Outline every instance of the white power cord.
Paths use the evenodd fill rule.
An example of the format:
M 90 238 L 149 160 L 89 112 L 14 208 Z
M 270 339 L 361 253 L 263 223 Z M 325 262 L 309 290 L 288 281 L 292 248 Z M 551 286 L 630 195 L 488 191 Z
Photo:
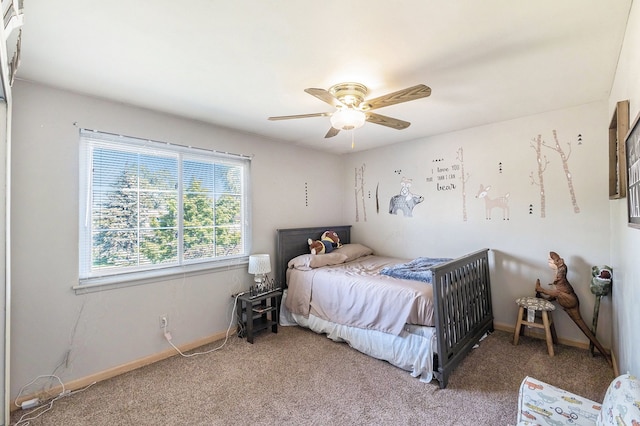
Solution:
M 50 400 L 46 403 L 38 398 L 34 398 L 28 401 L 24 401 L 20 404 L 14 402 L 17 407 L 24 409 L 35 407 L 35 409 L 22 415 L 20 419 L 16 422 L 14 426 L 26 426 L 30 425 L 30 421 L 39 417 L 43 414 L 52 409 L 54 402 L 64 397 L 72 395 L 76 393 L 84 391 L 95 384 L 97 382 L 94 382 L 83 388 L 72 392 L 65 389 L 65 385 L 59 377 L 55 375 L 40 375 L 30 382 L 21 388 L 15 400 L 17 401 L 25 388 L 31 385 L 41 378 L 54 378 L 58 380 L 62 388 L 61 392 L 55 397 Z M 30 416 L 37 412 L 34 416 Z
M 15 405 L 19 408 L 23 408 L 23 404 L 28 403 L 32 403 L 35 401 L 40 402 L 37 398 L 27 401 L 23 401 L 20 405 L 17 402 L 24 391 L 27 387 L 33 384 L 37 381 L 44 378 L 53 378 L 57 380 L 60 384 L 62 388 L 61 394 L 65 392 L 65 387 L 63 382 L 58 376 L 54 375 L 39 375 L 34 379 L 30 382 L 24 385 L 20 390 L 14 401 Z
M 13 426 L 30 426 L 30 421 L 39 417 L 43 414 L 52 409 L 54 402 L 64 397 L 85 391 L 96 383 L 96 381 L 83 388 L 75 391 L 66 390 L 65 386 L 60 377 L 53 375 L 39 375 L 33 380 L 22 387 L 15 398 L 14 403 L 18 408 L 25 409 L 36 407 L 35 409 L 23 415 Z M 38 398 L 34 398 L 23 402 L 19 404 L 17 402 L 26 388 L 42 378 L 54 378 L 59 382 L 62 389 L 60 393 L 46 403 Z M 224 342 L 219 346 L 208 351 L 185 354 L 176 346 L 171 341 L 172 338 L 167 328 L 166 322 L 163 327 L 165 337 L 168 343 L 183 357 L 190 357 L 207 354 L 219 350 L 227 343 L 230 331 L 234 320 L 238 297 L 245 293 L 239 293 L 235 295 L 231 318 L 226 333 Z M 41 411 L 32 417 L 31 415 L 39 411 Z
M 167 329 L 167 324 L 165 323 L 163 327 L 164 331 L 164 336 L 167 341 L 181 356 L 186 357 L 192 357 L 194 356 L 208 354 L 218 350 L 225 346 L 228 340 L 229 334 L 234 320 L 238 297 L 245 293 L 238 293 L 234 299 L 234 303 L 228 328 L 227 329 L 225 339 L 221 345 L 213 349 L 203 352 L 196 352 L 188 354 L 184 354 L 180 349 L 171 342 L 172 338 L 171 335 Z

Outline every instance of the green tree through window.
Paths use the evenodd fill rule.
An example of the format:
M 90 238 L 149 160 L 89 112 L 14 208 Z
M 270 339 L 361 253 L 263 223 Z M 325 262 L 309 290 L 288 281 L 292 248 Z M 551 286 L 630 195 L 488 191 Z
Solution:
M 248 159 L 220 157 L 213 153 L 203 155 L 199 150 L 195 155 L 189 148 L 163 145 L 149 148 L 150 142 L 127 138 L 127 143 L 113 141 L 108 137 L 97 137 L 94 132 L 89 135 L 81 135 L 81 144 L 86 170 L 80 186 L 87 198 L 80 201 L 88 209 L 87 220 L 81 217 L 81 243 L 80 276 L 84 278 L 205 262 L 210 262 L 247 254 L 246 240 L 248 221 L 246 220 Z

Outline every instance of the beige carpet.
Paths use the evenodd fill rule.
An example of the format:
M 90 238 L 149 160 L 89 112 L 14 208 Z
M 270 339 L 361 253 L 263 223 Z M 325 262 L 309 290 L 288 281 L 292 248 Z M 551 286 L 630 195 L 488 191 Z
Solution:
M 522 336 L 519 346 L 512 346 L 512 334 L 498 331 L 490 335 L 469 355 L 452 375 L 447 388 L 441 391 L 436 381 L 426 384 L 390 364 L 360 354 L 347 345 L 333 342 L 325 337 L 297 327 L 280 327 L 278 334 L 263 332 L 257 336 L 253 345 L 232 335 L 224 348 L 211 354 L 190 358 L 175 357 L 94 385 L 84 392 L 60 399 L 50 411 L 31 421 L 30 425 L 232 425 L 236 424 L 281 425 L 515 425 L 518 386 L 525 376 L 529 375 L 600 402 L 614 374 L 602 356 L 591 357 L 588 351 L 564 346 L 556 346 L 556 357 L 547 356 L 545 341 Z M 18 411 L 12 414 L 12 425 L 25 413 Z

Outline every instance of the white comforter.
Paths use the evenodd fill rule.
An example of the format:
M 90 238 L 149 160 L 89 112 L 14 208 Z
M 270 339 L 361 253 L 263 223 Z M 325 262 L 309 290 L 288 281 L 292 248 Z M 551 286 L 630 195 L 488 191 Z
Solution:
M 290 312 L 307 317 L 311 314 L 329 322 L 398 335 L 402 332 L 406 324 L 434 326 L 434 310 L 432 285 L 424 282 L 394 278 L 379 273 L 382 268 L 402 262 L 402 259 L 377 256 L 366 256 L 351 262 L 309 270 L 287 269 L 288 295 L 286 306 Z

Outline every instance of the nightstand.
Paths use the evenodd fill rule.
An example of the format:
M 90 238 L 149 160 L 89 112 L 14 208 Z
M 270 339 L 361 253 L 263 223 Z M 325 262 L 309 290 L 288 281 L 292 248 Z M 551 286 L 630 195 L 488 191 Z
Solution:
M 239 296 L 237 300 L 238 305 L 237 308 L 238 324 L 239 328 L 238 337 L 245 337 L 249 343 L 253 343 L 254 333 L 271 327 L 272 333 L 277 333 L 279 313 L 279 304 L 283 293 L 279 289 L 256 296 L 246 294 Z

